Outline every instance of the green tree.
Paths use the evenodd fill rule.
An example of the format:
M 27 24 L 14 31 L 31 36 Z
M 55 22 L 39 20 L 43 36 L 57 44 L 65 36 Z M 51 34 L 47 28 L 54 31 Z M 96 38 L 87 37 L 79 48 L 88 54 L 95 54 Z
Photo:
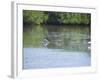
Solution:
M 26 24 L 27 23 L 40 24 L 44 22 L 48 19 L 48 15 L 44 14 L 44 12 L 40 11 L 36 11 L 28 10 L 24 10 L 23 13 L 23 20 Z
M 84 13 L 71 13 L 67 12 L 69 13 L 58 13 L 58 21 L 63 24 L 63 23 L 66 24 L 89 24 L 90 22 L 90 14 Z
M 49 24 L 90 24 L 91 20 L 91 15 L 87 13 L 79 13 L 65 12 L 55 12 L 41 11 L 26 10 L 24 10 L 23 13 L 23 19 L 24 23 L 40 24 L 46 24 L 44 23 Z
M 81 23 L 84 24 L 89 24 L 91 22 L 91 18 L 90 14 L 81 14 Z

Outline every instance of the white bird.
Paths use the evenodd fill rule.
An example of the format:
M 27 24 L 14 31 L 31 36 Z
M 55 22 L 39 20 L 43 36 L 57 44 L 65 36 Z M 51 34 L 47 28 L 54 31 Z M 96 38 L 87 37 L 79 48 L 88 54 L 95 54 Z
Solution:
M 88 43 L 89 44 L 91 44 L 90 40 Z M 88 48 L 89 49 L 91 49 L 90 45 Z
M 90 40 L 88 43 L 89 44 L 91 44 Z
M 46 39 L 44 39 L 42 43 L 44 46 L 44 47 L 48 47 L 47 46 L 49 43 L 50 42 Z
M 91 49 L 91 47 L 88 47 L 88 49 Z

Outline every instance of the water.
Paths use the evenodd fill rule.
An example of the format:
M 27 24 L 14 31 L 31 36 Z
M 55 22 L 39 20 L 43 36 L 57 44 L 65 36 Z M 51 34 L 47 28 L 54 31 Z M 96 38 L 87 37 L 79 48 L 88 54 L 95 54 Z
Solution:
M 90 42 L 90 31 L 89 26 L 75 26 L 69 25 L 63 26 L 55 25 L 57 26 L 52 25 L 48 25 L 40 26 L 32 25 L 30 26 L 24 26 L 23 35 L 24 48 L 23 49 L 23 69 L 30 69 L 49 68 L 66 67 L 73 67 L 90 66 L 91 64 L 91 56 L 90 49 L 87 48 L 90 47 L 90 44 L 87 43 Z

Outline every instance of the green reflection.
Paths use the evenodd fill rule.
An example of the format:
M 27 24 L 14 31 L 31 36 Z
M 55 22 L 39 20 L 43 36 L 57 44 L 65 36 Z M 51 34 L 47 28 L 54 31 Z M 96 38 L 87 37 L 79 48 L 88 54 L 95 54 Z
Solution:
M 57 49 L 61 49 L 69 51 L 84 51 L 88 52 L 89 51 L 88 47 L 91 45 L 87 43 L 90 41 L 90 35 L 89 26 L 73 26 L 69 25 L 71 26 L 67 25 L 65 26 L 61 25 L 63 26 L 59 25 L 40 25 L 42 26 L 38 25 L 33 25 L 27 26 L 28 25 L 24 26 L 23 35 L 24 47 L 30 47 L 37 48 L 41 47 Z
M 32 27 L 27 29 L 27 27 L 25 28 L 24 29 L 23 42 L 24 40 L 24 47 L 42 47 L 42 43 L 40 42 L 42 42 L 44 38 L 47 33 L 47 31 L 44 27 L 43 29 L 43 26 L 37 25 L 32 25 L 30 26 Z M 29 27 L 29 26 L 28 25 L 28 27 Z

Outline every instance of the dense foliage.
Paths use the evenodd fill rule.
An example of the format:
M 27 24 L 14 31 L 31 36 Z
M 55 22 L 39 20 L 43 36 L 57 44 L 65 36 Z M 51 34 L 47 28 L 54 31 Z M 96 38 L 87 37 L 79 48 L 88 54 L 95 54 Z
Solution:
M 37 24 L 46 23 L 44 22 L 48 19 L 48 15 L 44 14 L 44 12 L 37 11 L 25 10 L 23 12 L 23 19 L 24 23 L 30 23 Z
M 90 24 L 91 20 L 90 21 L 91 17 L 90 14 L 86 13 L 78 13 L 64 12 L 54 12 L 40 11 L 25 10 L 23 12 L 23 22 L 25 23 L 40 24 Z

